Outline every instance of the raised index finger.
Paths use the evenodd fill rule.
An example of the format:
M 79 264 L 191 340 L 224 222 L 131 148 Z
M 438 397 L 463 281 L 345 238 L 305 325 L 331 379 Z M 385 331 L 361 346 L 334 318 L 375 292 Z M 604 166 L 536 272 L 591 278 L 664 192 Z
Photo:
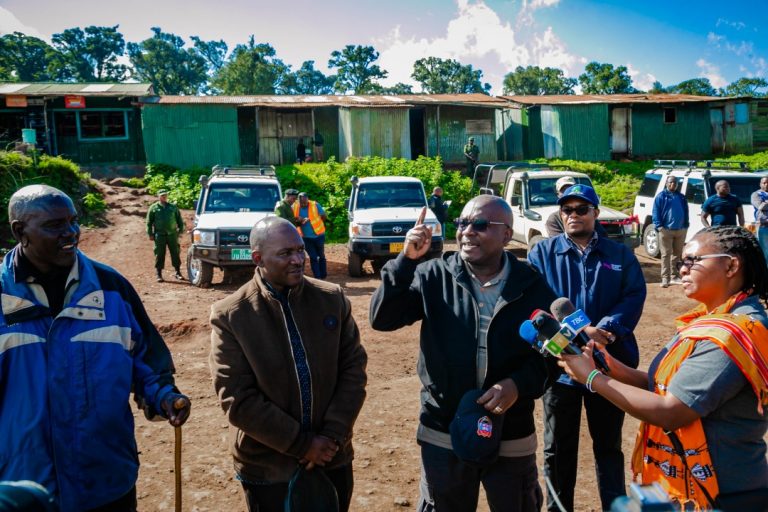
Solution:
M 426 205 L 425 207 L 423 207 L 416 222 L 416 226 L 423 224 L 426 216 L 427 209 Z

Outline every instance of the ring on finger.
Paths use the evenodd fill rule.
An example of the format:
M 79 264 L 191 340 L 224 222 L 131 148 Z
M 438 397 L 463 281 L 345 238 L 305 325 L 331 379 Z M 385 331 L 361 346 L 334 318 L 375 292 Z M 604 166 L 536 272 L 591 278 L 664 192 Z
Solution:
M 500 406 L 496 406 L 493 411 L 493 412 L 497 414 L 501 414 L 503 411 L 503 410 Z

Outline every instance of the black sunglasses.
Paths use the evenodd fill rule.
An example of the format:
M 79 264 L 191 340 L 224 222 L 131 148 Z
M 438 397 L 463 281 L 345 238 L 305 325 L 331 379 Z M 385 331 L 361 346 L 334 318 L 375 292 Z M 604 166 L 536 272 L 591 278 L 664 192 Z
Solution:
M 734 256 L 729 254 L 721 253 L 712 254 L 697 256 L 690 256 L 686 257 L 681 260 L 676 261 L 675 265 L 678 272 L 680 272 L 683 267 L 685 267 L 690 271 L 693 266 L 697 263 L 701 261 L 706 259 L 726 257 L 733 258 Z
M 565 206 L 560 208 L 560 212 L 568 216 L 574 213 L 580 216 L 584 216 L 591 210 L 595 208 L 594 206 L 590 205 L 580 205 L 575 207 L 569 207 Z
M 457 230 L 463 230 L 471 225 L 475 231 L 479 232 L 483 232 L 487 230 L 490 225 L 503 225 L 508 227 L 507 223 L 485 220 L 487 219 L 476 219 L 472 220 L 465 218 L 457 218 L 454 220 L 454 224 Z

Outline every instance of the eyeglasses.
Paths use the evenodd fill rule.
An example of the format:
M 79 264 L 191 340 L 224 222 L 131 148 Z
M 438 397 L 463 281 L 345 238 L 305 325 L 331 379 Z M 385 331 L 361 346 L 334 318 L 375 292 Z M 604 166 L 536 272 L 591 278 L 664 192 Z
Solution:
M 593 205 L 581 205 L 574 207 L 569 207 L 565 206 L 560 208 L 560 212 L 568 216 L 574 213 L 580 216 L 584 216 L 591 210 L 595 208 Z
M 457 230 L 464 230 L 471 225 L 476 232 L 483 232 L 487 230 L 490 225 L 503 225 L 509 227 L 506 223 L 502 222 L 491 221 L 484 219 L 476 219 L 472 220 L 465 218 L 457 218 L 454 220 L 454 224 Z
M 721 253 L 712 254 L 697 256 L 689 256 L 677 261 L 676 264 L 677 271 L 680 272 L 683 267 L 685 267 L 690 271 L 693 266 L 697 263 L 703 260 L 708 259 L 727 257 L 728 258 L 733 258 L 734 256 L 729 254 Z

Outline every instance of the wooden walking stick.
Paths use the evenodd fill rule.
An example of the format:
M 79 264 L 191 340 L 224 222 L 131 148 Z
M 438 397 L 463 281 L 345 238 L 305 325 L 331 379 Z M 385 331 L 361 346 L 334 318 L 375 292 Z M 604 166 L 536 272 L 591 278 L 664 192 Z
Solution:
M 175 492 L 175 512 L 181 512 L 182 508 L 182 481 L 181 466 L 182 444 L 182 426 L 174 427 L 175 440 L 174 453 Z M 185 405 L 185 400 L 182 398 L 178 398 L 174 403 L 174 408 L 178 410 L 183 409 Z

